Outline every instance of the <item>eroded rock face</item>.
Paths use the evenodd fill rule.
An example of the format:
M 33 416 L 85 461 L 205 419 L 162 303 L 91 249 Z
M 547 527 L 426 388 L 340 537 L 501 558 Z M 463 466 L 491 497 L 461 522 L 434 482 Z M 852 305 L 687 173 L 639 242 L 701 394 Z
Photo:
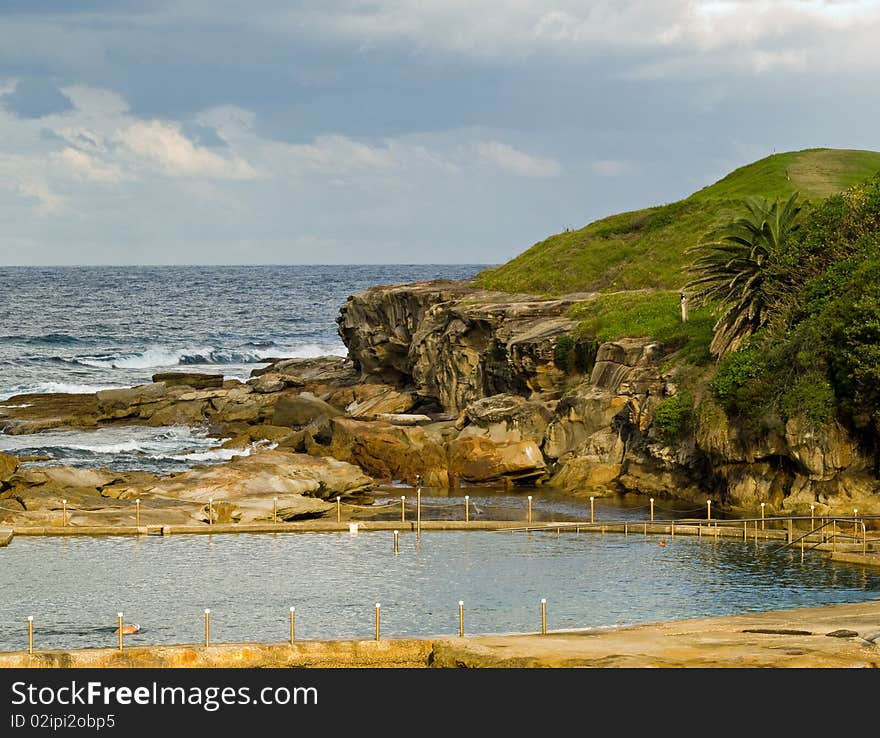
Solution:
M 565 375 L 553 362 L 557 338 L 575 325 L 563 312 L 575 299 L 544 300 L 533 296 L 486 292 L 460 282 L 438 281 L 373 288 L 350 297 L 340 310 L 339 331 L 362 378 L 414 389 L 419 395 L 434 398 L 445 411 L 458 412 L 471 402 L 495 394 L 507 393 L 527 397 L 557 395 Z

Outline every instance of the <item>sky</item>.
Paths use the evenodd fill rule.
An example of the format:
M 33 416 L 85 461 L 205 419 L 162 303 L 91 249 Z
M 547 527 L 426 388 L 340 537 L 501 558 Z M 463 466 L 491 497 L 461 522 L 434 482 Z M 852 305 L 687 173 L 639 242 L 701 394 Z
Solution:
M 502 263 L 549 235 L 618 212 L 672 202 L 722 177 L 731 170 L 775 152 L 821 147 L 880 150 L 880 95 L 875 94 L 880 65 L 880 0 L 342 0 L 141 0 L 1 0 L 0 5 L 0 265 L 188 264 Z

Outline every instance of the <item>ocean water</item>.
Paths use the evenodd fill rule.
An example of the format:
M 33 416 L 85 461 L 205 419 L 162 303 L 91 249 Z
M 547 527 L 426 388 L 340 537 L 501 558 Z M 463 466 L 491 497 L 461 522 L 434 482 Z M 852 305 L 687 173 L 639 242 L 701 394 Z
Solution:
M 53 392 L 86 393 L 149 382 L 155 372 L 181 370 L 221 373 L 230 378 L 247 379 L 253 370 L 276 358 L 347 355 L 334 322 L 347 296 L 372 286 L 443 278 L 464 279 L 476 274 L 484 265 L 315 265 L 311 266 L 66 267 L 0 267 L 0 402 L 25 405 L 27 398 L 9 399 L 27 393 Z M 225 460 L 230 453 L 215 447 L 222 442 L 196 429 L 176 428 L 109 428 L 98 431 L 53 432 L 24 438 L 0 435 L 0 450 L 21 455 L 50 457 L 52 462 L 79 466 L 173 472 L 196 463 Z
M 101 388 L 129 386 L 150 381 L 153 373 L 178 369 L 218 372 L 242 379 L 271 358 L 315 356 L 346 353 L 336 330 L 335 318 L 348 295 L 371 286 L 442 278 L 463 279 L 478 273 L 482 265 L 349 265 L 341 266 L 37 267 L 0 267 L 0 399 L 32 392 L 93 392 Z

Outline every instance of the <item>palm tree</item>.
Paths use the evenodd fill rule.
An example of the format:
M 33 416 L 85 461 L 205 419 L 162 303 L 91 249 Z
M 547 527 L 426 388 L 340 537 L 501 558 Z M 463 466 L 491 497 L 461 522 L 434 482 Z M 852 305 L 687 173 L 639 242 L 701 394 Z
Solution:
M 694 250 L 700 254 L 691 268 L 696 275 L 684 288 L 698 304 L 714 303 L 721 314 L 714 327 L 710 352 L 718 358 L 738 348 L 742 342 L 768 321 L 768 280 L 787 239 L 798 226 L 797 219 L 803 206 L 796 191 L 786 202 L 753 197 L 744 200 L 746 214 L 714 232 Z

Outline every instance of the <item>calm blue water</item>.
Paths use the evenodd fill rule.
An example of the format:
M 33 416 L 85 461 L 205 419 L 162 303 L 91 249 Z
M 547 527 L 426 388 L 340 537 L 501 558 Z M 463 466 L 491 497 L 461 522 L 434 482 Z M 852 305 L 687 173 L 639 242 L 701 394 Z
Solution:
M 128 638 L 129 644 L 196 643 L 203 639 L 204 608 L 211 608 L 213 641 L 283 641 L 288 637 L 289 606 L 297 607 L 296 632 L 300 639 L 373 638 L 376 602 L 381 604 L 383 635 L 388 637 L 456 635 L 459 599 L 464 601 L 466 633 L 537 632 L 540 628 L 540 599 L 546 597 L 549 630 L 590 628 L 870 600 L 880 597 L 880 571 L 833 563 L 816 553 L 772 552 L 777 544 L 709 540 L 679 536 L 659 548 L 656 536 L 631 535 L 468 531 L 448 532 L 401 533 L 398 555 L 393 553 L 392 533 L 312 533 L 261 535 L 245 534 L 127 538 L 16 538 L 0 554 L 0 651 L 27 648 L 27 615 L 35 617 L 35 647 L 40 648 L 115 646 L 116 612 L 141 625 L 141 633 Z
M 88 392 L 149 382 L 155 372 L 179 369 L 219 373 L 243 380 L 272 358 L 347 354 L 334 322 L 348 295 L 375 285 L 473 276 L 481 265 L 348 265 L 344 266 L 32 267 L 0 267 L 0 401 L 27 392 Z M 194 463 L 229 458 L 229 453 L 213 449 L 221 442 L 198 429 L 182 428 L 108 428 L 95 432 L 56 432 L 25 437 L 0 436 L 0 451 L 25 456 L 43 455 L 68 465 L 167 472 L 183 469 Z M 18 398 L 7 404 L 25 404 L 28 398 Z

